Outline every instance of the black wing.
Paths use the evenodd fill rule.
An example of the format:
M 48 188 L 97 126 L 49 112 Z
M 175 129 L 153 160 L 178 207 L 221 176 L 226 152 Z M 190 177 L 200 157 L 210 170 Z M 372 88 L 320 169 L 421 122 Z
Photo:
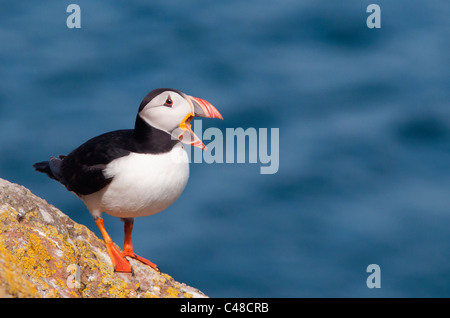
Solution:
M 61 156 L 61 163 L 59 167 L 60 181 L 70 191 L 72 191 L 79 195 L 86 195 L 94 193 L 100 190 L 110 183 L 113 178 L 105 178 L 103 171 L 109 163 L 115 159 L 128 155 L 131 151 L 133 130 L 118 130 L 95 137 L 86 142 L 66 156 Z

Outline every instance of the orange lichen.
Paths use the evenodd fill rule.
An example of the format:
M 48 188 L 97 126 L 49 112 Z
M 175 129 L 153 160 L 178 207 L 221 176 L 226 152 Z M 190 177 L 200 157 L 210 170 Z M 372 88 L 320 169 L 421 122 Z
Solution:
M 204 297 L 199 292 L 175 281 L 170 275 L 159 273 L 137 261 L 130 259 L 134 274 L 119 274 L 114 271 L 103 241 L 85 226 L 74 222 L 61 212 L 24 188 L 0 179 L 0 296 L 5 297 Z

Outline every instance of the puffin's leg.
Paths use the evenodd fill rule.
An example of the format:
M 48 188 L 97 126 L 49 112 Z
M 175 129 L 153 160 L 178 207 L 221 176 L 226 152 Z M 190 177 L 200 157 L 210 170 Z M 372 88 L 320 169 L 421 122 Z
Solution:
M 104 220 L 101 218 L 95 218 L 95 222 L 101 233 L 105 242 L 109 256 L 110 256 L 115 272 L 119 272 L 132 273 L 131 266 L 128 261 L 124 258 L 119 250 L 115 246 L 112 240 L 106 231 L 104 224 Z
M 123 255 L 126 256 L 133 258 L 151 267 L 157 271 L 159 272 L 160 271 L 156 264 L 153 263 L 148 260 L 137 255 L 133 252 L 132 239 L 133 222 L 133 218 L 123 218 L 124 224 L 125 239 L 124 242 L 124 251 Z

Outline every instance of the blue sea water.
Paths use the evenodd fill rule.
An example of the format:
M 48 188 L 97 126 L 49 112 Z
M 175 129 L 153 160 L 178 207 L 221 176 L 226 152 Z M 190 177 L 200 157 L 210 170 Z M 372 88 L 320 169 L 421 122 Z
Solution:
M 368 29 L 366 7 L 375 1 L 294 1 L 120 1 L 76 0 L 81 9 L 81 29 L 69 29 L 66 25 L 68 2 L 44 0 L 0 2 L 0 177 L 22 184 L 98 234 L 93 219 L 81 201 L 54 181 L 33 171 L 32 164 L 53 155 L 66 154 L 92 136 L 116 129 L 132 128 L 140 100 L 153 88 L 172 87 L 212 102 L 226 120 L 202 120 L 203 128 L 218 127 L 225 134 L 226 128 L 279 128 L 279 171 L 274 174 L 260 174 L 260 163 L 191 163 L 191 175 L 187 188 L 177 202 L 158 215 L 136 219 L 134 232 L 135 252 L 157 263 L 164 272 L 215 297 L 450 297 L 450 3 L 444 0 L 376 1 L 381 9 L 381 29 Z M 366 284 L 368 264 L 379 264 L 381 271 L 381 288 L 369 289 Z M 121 221 L 105 215 L 106 228 L 119 245 L 124 237 Z

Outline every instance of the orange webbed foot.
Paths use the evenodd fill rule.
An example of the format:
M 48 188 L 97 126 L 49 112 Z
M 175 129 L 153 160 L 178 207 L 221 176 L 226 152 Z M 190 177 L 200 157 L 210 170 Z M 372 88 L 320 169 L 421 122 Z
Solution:
M 132 271 L 130 263 L 126 260 L 122 254 L 115 246 L 113 242 L 107 232 L 104 226 L 104 222 L 102 218 L 96 218 L 95 222 L 99 229 L 102 235 L 106 245 L 108 254 L 109 254 L 114 270 L 114 271 L 118 272 L 131 273 Z
M 108 252 L 110 256 L 114 269 L 115 272 L 130 273 L 132 272 L 131 265 L 129 262 L 116 247 L 112 244 L 109 246 L 107 246 Z
M 159 272 L 161 272 L 160 271 L 156 264 L 155 264 L 148 260 L 144 258 L 139 256 L 131 251 L 132 252 L 124 252 L 123 255 L 137 260 L 144 264 L 149 266 L 155 270 Z
M 148 260 L 137 255 L 133 252 L 132 236 L 133 224 L 133 219 L 124 219 L 124 230 L 125 234 L 124 251 L 123 256 L 127 256 L 131 258 L 135 259 L 143 263 L 144 264 L 149 266 L 158 272 L 160 272 L 159 268 L 155 264 Z

